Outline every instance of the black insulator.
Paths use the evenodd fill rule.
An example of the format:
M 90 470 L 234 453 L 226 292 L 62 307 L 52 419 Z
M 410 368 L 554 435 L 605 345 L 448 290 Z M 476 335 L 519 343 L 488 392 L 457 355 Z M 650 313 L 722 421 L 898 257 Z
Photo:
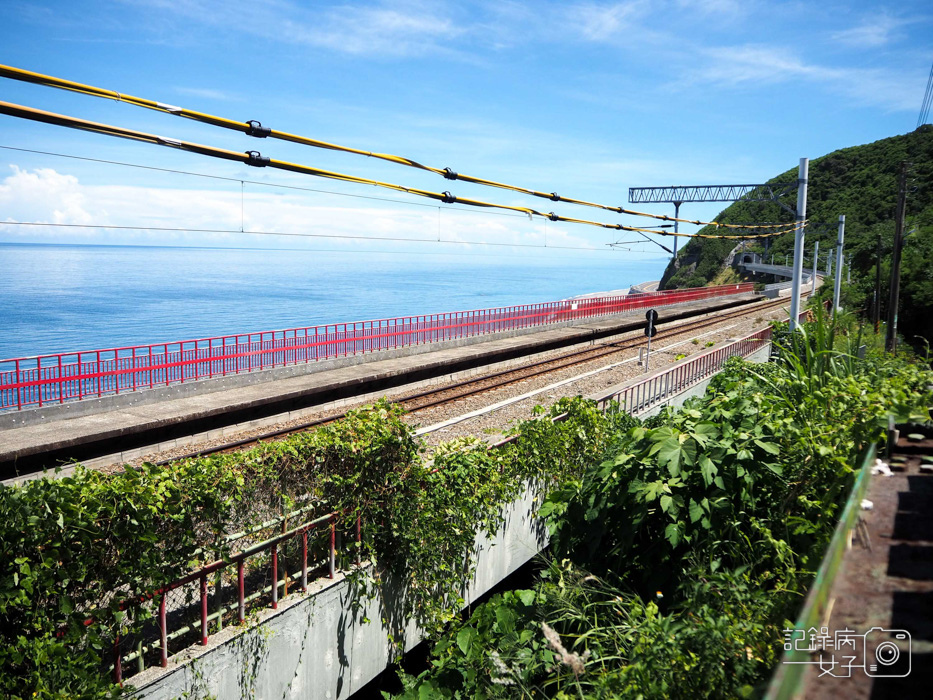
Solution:
M 443 192 L 442 201 L 449 204 L 457 202 L 457 198 L 448 191 Z
M 257 151 L 247 151 L 246 153 L 248 157 L 247 164 L 256 167 L 264 167 L 270 163 L 270 157 L 264 157 Z
M 550 212 L 548 215 L 548 219 L 552 221 L 558 221 L 559 219 L 558 214 L 557 216 L 554 212 Z
M 263 127 L 259 121 L 251 120 L 246 122 L 249 128 L 246 132 L 247 135 L 253 136 L 259 138 L 264 138 L 270 135 L 273 130 L 269 127 Z
M 550 199 L 553 201 L 560 201 L 560 197 L 556 192 L 552 192 L 550 195 Z
M 444 177 L 449 180 L 458 180 L 458 173 L 454 171 L 448 167 L 444 167 Z

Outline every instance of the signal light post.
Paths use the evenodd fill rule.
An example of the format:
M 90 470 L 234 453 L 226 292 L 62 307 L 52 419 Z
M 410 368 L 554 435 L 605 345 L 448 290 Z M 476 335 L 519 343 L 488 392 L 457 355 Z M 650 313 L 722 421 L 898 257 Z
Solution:
M 651 309 L 646 312 L 647 325 L 644 332 L 648 339 L 647 344 L 647 348 L 645 360 L 645 374 L 649 371 L 651 340 L 657 333 L 657 329 L 656 324 L 658 320 L 658 314 L 656 310 Z

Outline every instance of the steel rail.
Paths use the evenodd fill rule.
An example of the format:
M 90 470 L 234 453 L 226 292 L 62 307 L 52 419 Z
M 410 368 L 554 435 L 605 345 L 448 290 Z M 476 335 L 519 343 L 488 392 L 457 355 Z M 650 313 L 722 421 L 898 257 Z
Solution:
M 410 414 L 454 402 L 467 397 L 491 391 L 535 377 L 606 357 L 640 346 L 643 342 L 641 338 L 623 339 L 602 349 L 589 348 L 534 362 L 517 368 L 507 369 L 464 380 L 438 388 L 433 388 L 402 398 L 389 401 L 393 404 L 403 405 Z M 285 437 L 343 419 L 348 413 L 344 411 L 291 426 L 189 452 L 179 456 L 159 460 L 154 464 L 161 465 L 185 459 L 191 459 L 253 446 L 261 442 Z M 658 339 L 671 338 L 701 329 L 710 327 L 731 319 L 747 315 L 752 311 L 768 310 L 786 304 L 785 299 L 759 303 L 708 319 L 693 321 L 659 332 Z M 404 404 L 428 397 L 436 397 L 424 403 L 409 407 Z M 451 396 L 438 396 L 457 389 L 464 389 Z M 555 363 L 561 363 L 556 366 L 547 367 Z M 490 380 L 495 383 L 486 385 Z
M 209 643 L 210 625 L 216 622 L 218 630 L 222 627 L 224 616 L 235 612 L 235 622 L 242 626 L 245 622 L 246 604 L 271 593 L 270 607 L 277 610 L 279 599 L 278 590 L 283 584 L 288 595 L 288 581 L 300 578 L 302 593 L 308 590 L 308 558 L 307 535 L 310 530 L 324 523 L 329 524 L 328 558 L 319 567 L 330 580 L 336 576 L 336 522 L 341 514 L 332 512 L 291 528 L 286 528 L 285 521 L 300 510 L 264 525 L 282 524 L 282 533 L 250 546 L 237 553 L 201 566 L 163 587 L 124 600 L 120 606 L 122 610 L 154 600 L 158 601 L 156 629 L 157 637 L 149 641 L 139 638 L 133 651 L 123 654 L 121 648 L 121 636 L 117 632 L 113 644 L 113 678 L 115 683 L 122 684 L 124 662 L 137 661 L 138 672 L 145 668 L 144 654 L 159 651 L 159 666 L 167 667 L 169 658 L 168 642 L 200 632 L 198 643 L 203 646 Z M 770 329 L 764 329 L 724 346 L 697 356 L 684 365 L 669 368 L 623 391 L 630 392 L 634 389 L 638 398 L 643 401 L 647 394 L 638 389 L 664 389 L 662 398 L 715 372 L 726 358 L 738 354 L 743 357 L 770 339 Z M 169 613 L 166 603 L 166 593 L 195 583 L 199 584 L 200 597 L 190 621 L 169 632 Z M 209 613 L 208 577 L 232 565 L 237 567 L 236 584 L 237 602 L 225 606 L 219 592 L 215 590 L 216 610 Z M 272 582 L 246 594 L 244 563 L 247 558 L 269 551 Z M 279 566 L 278 545 L 300 536 L 301 571 L 291 574 L 285 565 L 284 577 Z M 361 566 L 359 551 L 362 541 L 361 521 L 358 514 L 355 523 L 355 567 Z M 618 392 L 600 399 L 598 406 L 605 411 L 610 400 L 623 398 Z M 514 441 L 518 436 L 512 435 L 492 445 L 488 449 L 496 449 Z M 669 332 L 686 331 L 697 323 L 687 323 Z M 566 417 L 565 413 L 550 420 L 558 423 Z M 200 617 L 200 630 L 194 620 Z

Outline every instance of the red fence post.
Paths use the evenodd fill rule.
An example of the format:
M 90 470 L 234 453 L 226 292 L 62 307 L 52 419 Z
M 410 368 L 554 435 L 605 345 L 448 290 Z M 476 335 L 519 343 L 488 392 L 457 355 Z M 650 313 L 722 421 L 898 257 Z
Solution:
M 114 674 L 113 672 L 114 683 L 118 685 L 122 685 L 122 663 L 120 649 L 120 636 L 118 631 L 115 637 L 113 650 L 114 652 Z
M 302 546 L 302 562 L 301 585 L 302 592 L 307 592 L 308 565 L 308 560 L 307 553 L 308 549 L 307 544 L 307 530 L 303 530 L 301 534 Z
M 359 566 L 361 565 L 361 550 L 362 546 L 361 529 L 361 516 L 358 514 L 356 518 L 356 565 Z
M 208 643 L 208 623 L 207 619 L 208 615 L 207 582 L 206 574 L 202 573 L 200 577 L 201 614 L 201 645 L 205 647 Z
M 330 524 L 330 540 L 329 563 L 329 578 L 333 579 L 335 575 L 335 546 L 336 524 L 333 518 Z
M 243 624 L 245 620 L 245 593 L 244 570 L 244 562 L 242 558 L 237 562 L 238 566 L 237 570 L 238 580 L 238 623 Z
M 278 605 L 278 547 L 274 544 L 272 547 L 272 601 L 271 606 L 273 610 L 277 609 Z
M 160 638 L 160 646 L 161 666 L 166 667 L 168 663 L 167 632 L 166 605 L 165 594 L 160 595 L 159 614 Z

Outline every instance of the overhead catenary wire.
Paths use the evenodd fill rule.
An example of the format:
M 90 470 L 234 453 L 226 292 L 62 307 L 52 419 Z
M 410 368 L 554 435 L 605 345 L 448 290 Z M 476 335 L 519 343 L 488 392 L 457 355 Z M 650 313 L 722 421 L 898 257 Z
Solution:
M 916 128 L 918 128 L 928 121 L 931 104 L 933 101 L 933 65 L 931 65 L 930 72 L 924 95 Z
M 0 149 L 19 152 L 63 158 L 180 175 L 273 188 L 280 188 L 303 192 L 319 193 L 344 197 L 436 209 L 440 215 L 441 208 L 435 205 L 421 202 L 358 194 L 272 182 L 237 178 L 219 175 L 98 158 L 18 147 L 0 144 Z M 603 249 L 578 246 L 550 246 L 547 241 L 547 220 L 544 220 L 544 245 L 528 244 L 515 244 L 475 241 L 464 241 L 433 239 L 409 239 L 378 237 L 360 237 L 337 235 L 283 233 L 279 235 L 305 235 L 309 237 L 323 237 L 393 241 L 457 243 L 476 245 L 504 246 L 576 250 L 596 252 Z M 242 233 L 261 235 L 277 235 L 273 232 L 259 231 L 204 230 L 176 227 L 132 227 L 136 230 L 183 232 Z M 511 218 L 525 218 L 524 214 L 494 211 L 474 211 L 466 208 L 459 213 L 499 216 Z M 4 221 L 0 225 L 79 227 L 75 224 L 61 224 L 41 222 Z M 86 225 L 87 228 L 120 228 L 103 224 Z M 659 245 L 653 240 L 645 238 L 636 243 L 650 242 Z
M 19 118 L 167 147 L 257 167 L 269 167 L 329 179 L 359 184 L 370 185 L 423 197 L 449 204 L 456 204 L 524 213 L 530 218 L 536 216 L 552 221 L 561 221 L 610 229 L 684 237 L 747 239 L 767 238 L 781 235 L 797 228 L 798 224 L 789 224 L 780 230 L 750 235 L 737 235 L 725 236 L 709 234 L 689 234 L 664 232 L 619 224 L 613 224 L 561 216 L 554 213 L 545 213 L 531 208 L 493 203 L 475 199 L 455 196 L 448 192 L 438 192 L 405 186 L 322 169 L 263 156 L 257 151 L 240 152 L 147 133 L 123 127 L 95 122 L 6 102 L 0 101 L 0 113 Z M 798 226 L 805 226 L 805 221 Z
M 481 241 L 389 236 L 373 236 L 300 232 L 269 231 L 250 229 L 242 230 L 238 228 L 220 229 L 191 228 L 187 227 L 168 227 L 133 225 L 95 224 L 62 223 L 52 222 L 7 220 L 0 222 L 0 229 L 4 226 L 20 226 L 66 228 L 101 229 L 182 233 L 234 234 L 355 240 L 395 242 L 468 245 L 527 248 L 575 250 L 591 252 L 599 252 L 603 249 L 590 247 Z
M 435 205 L 421 202 L 358 194 L 272 182 L 237 178 L 219 175 L 105 159 L 4 145 L 0 144 L 0 149 L 152 171 L 258 186 L 324 194 L 360 199 L 436 209 L 439 217 L 441 208 Z M 179 227 L 150 227 L 136 226 L 130 230 L 164 231 L 173 232 L 244 233 L 248 235 L 275 235 L 359 239 L 396 242 L 456 243 L 474 245 L 502 246 L 575 250 L 599 253 L 603 249 L 580 246 L 560 246 L 548 245 L 545 230 L 544 245 L 474 241 L 430 239 L 351 236 L 332 234 L 312 234 L 280 233 L 264 231 L 241 231 L 213 229 L 195 229 Z M 0 227 L 5 225 L 100 228 L 105 229 L 110 228 L 119 229 L 122 227 L 105 224 L 96 224 L 84 226 L 74 224 L 16 221 L 0 221 Z M 524 214 L 494 211 L 477 211 L 466 209 L 459 213 L 516 218 L 525 218 Z M 338 252 L 330 249 L 312 249 L 303 248 L 295 250 L 313 250 L 317 252 Z M 354 252 L 377 253 L 382 251 L 354 249 Z M 482 256 L 482 254 L 458 253 L 458 255 L 471 255 Z M 437 255 L 422 251 L 421 255 Z M 639 243 L 654 242 L 649 240 L 638 241 Z M 402 255 L 398 251 L 384 251 Z
M 769 229 L 768 225 L 734 224 L 686 219 L 628 209 L 560 195 L 555 192 L 545 192 L 460 173 L 448 167 L 442 168 L 423 164 L 407 157 L 344 146 L 309 137 L 289 133 L 264 126 L 257 120 L 239 121 L 153 100 L 14 67 L 0 64 L 0 77 L 3 77 L 117 101 L 144 108 L 189 119 L 214 126 L 236 131 L 259 138 L 272 138 L 314 147 L 365 156 L 434 173 L 448 179 L 504 189 L 548 200 L 596 208 L 621 214 L 650 218 L 659 220 L 730 229 Z M 665 235 L 685 235 L 681 234 L 660 234 Z M 576 223 L 586 221 L 577 219 Z
M 0 149 L 111 165 L 210 179 L 228 182 L 242 183 L 258 186 L 332 195 L 350 198 L 392 203 L 436 209 L 437 205 L 415 201 L 357 194 L 317 188 L 313 188 L 277 182 L 254 180 L 169 168 L 98 158 L 4 145 L 0 145 Z M 467 209 L 462 211 L 466 213 L 517 218 L 526 218 L 524 214 L 497 211 L 487 212 L 478 212 Z

